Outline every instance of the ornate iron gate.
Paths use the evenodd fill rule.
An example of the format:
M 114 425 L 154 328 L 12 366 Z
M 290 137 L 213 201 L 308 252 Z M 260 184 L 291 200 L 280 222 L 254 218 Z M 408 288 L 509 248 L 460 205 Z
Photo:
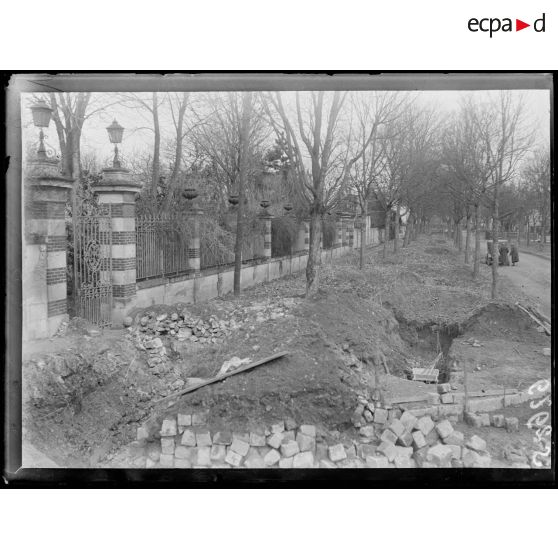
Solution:
M 111 317 L 112 303 L 112 254 L 111 216 L 110 205 L 98 207 L 82 207 L 74 222 L 74 266 L 76 297 L 76 307 L 77 315 L 101 327 L 106 327 L 112 325 Z

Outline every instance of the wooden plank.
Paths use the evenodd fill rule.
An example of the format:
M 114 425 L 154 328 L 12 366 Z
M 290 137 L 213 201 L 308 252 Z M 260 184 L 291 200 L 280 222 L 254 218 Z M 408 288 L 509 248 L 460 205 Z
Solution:
M 282 357 L 288 355 L 289 351 L 282 351 L 252 363 L 246 365 L 227 373 L 212 378 L 197 385 L 192 386 L 174 394 L 172 394 L 161 399 L 154 401 L 156 403 L 175 397 L 181 396 L 187 393 L 189 393 L 208 385 L 221 381 L 237 374 L 251 370 L 261 365 L 272 361 Z
M 540 326 L 544 329 L 545 333 L 549 336 L 551 335 L 551 330 L 540 320 L 519 303 L 516 303 L 516 305 L 530 317 L 534 321 Z

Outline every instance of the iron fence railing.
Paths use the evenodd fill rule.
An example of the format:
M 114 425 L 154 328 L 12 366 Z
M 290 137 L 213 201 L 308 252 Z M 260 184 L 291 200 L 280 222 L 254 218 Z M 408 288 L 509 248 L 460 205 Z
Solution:
M 178 218 L 166 218 L 147 216 L 137 216 L 136 221 L 136 274 L 137 280 L 185 274 L 189 272 L 188 245 L 189 233 L 186 221 Z

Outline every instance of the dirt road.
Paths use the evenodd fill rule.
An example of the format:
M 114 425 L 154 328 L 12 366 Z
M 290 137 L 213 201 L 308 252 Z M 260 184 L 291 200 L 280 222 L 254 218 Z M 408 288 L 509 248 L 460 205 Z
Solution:
M 520 261 L 516 266 L 502 267 L 499 268 L 501 275 L 507 277 L 539 306 L 539 310 L 548 317 L 551 318 L 551 261 L 537 256 L 520 253 Z

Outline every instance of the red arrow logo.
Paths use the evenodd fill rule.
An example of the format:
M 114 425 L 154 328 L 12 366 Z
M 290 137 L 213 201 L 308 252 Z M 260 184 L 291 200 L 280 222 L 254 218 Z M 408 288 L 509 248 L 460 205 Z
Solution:
M 530 27 L 530 24 L 523 22 L 522 20 L 516 19 L 516 31 L 519 31 L 528 27 Z

